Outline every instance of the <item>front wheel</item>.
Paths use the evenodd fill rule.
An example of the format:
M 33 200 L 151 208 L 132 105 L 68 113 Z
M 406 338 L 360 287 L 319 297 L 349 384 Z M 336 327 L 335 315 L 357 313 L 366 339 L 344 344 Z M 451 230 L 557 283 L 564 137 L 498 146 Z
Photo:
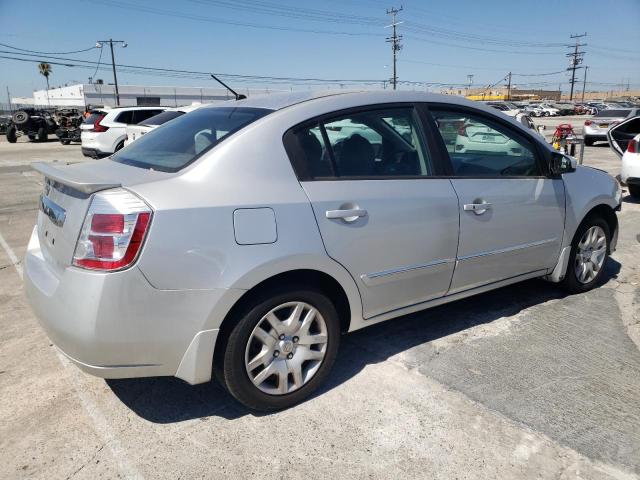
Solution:
M 37 132 L 37 138 L 39 142 L 44 142 L 48 141 L 48 135 L 46 127 L 40 127 Z
M 578 293 L 590 290 L 595 286 L 602 276 L 609 251 L 610 239 L 610 231 L 607 222 L 599 216 L 590 216 L 579 227 L 572 242 L 570 255 L 566 273 L 563 283 L 566 288 L 573 293 Z
M 290 407 L 307 398 L 328 376 L 337 354 L 340 332 L 340 324 L 335 307 L 325 294 L 318 290 L 293 288 L 267 292 L 254 300 L 244 311 L 231 333 L 225 346 L 222 370 L 223 381 L 228 390 L 239 402 L 254 410 L 271 411 Z
M 8 142 L 11 143 L 16 143 L 17 139 L 17 131 L 15 127 L 11 127 L 7 130 L 6 137 Z

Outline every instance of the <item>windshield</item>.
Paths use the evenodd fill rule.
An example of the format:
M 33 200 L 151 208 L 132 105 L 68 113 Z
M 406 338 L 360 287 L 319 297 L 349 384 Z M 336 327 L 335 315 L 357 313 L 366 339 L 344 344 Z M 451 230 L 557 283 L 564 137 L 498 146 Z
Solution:
M 180 117 L 164 125 L 153 130 L 112 156 L 111 160 L 128 165 L 168 172 L 174 172 L 183 168 L 211 149 L 224 138 L 271 112 L 267 109 L 235 107 L 218 107 L 214 108 L 202 108 Z
M 160 113 L 138 123 L 140 125 L 154 126 L 161 125 L 180 116 L 186 112 L 178 111 L 165 111 Z
M 610 110 L 605 110 L 601 111 L 594 115 L 594 117 L 625 117 L 629 115 L 630 111 L 631 110 L 627 110 L 609 109 Z

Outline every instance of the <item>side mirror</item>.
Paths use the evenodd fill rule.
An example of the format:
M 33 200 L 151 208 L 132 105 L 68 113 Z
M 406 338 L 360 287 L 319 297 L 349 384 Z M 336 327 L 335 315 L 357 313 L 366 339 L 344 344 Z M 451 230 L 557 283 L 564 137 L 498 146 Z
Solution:
M 577 165 L 576 159 L 567 155 L 556 152 L 551 153 L 551 159 L 549 165 L 549 169 L 550 173 L 554 176 L 559 176 L 565 173 L 575 172 Z

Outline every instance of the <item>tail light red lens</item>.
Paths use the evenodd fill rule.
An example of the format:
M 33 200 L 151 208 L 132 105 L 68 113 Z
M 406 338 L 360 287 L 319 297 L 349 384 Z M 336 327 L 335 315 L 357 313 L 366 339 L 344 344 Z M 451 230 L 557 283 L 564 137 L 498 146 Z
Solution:
M 584 123 L 585 126 L 588 126 L 593 124 L 594 123 L 590 120 L 586 120 Z
M 105 132 L 110 128 L 99 123 L 104 119 L 105 115 L 101 115 L 94 123 L 93 131 L 96 132 Z
M 638 147 L 638 141 L 634 139 L 631 139 L 628 144 L 627 149 L 626 151 L 630 153 L 640 153 L 640 151 Z
M 93 198 L 85 219 L 82 228 L 74 253 L 73 264 L 78 267 L 95 270 L 108 271 L 121 270 L 133 264 L 140 252 L 148 231 L 152 215 L 151 209 L 138 197 L 124 189 L 115 189 L 96 194 Z

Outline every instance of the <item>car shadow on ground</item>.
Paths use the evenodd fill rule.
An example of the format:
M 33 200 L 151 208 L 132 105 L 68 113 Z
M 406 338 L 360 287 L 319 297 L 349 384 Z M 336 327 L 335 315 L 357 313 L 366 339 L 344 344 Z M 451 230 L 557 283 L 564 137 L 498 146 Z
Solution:
M 541 280 L 530 280 L 462 300 L 384 322 L 343 336 L 339 353 L 329 379 L 310 399 L 316 397 L 340 385 L 356 375 L 368 365 L 382 362 L 392 356 L 410 349 L 482 324 L 488 324 L 498 319 L 513 316 L 530 307 L 567 296 L 567 292 L 558 286 Z M 116 396 L 129 408 L 142 418 L 154 423 L 165 424 L 216 416 L 232 419 L 248 415 L 261 416 L 265 415 L 248 410 L 237 402 L 214 380 L 205 384 L 191 386 L 176 378 L 170 377 L 112 380 L 105 381 Z M 616 278 L 621 268 L 621 264 L 610 258 L 606 266 L 601 286 Z
M 635 204 L 640 204 L 640 197 L 634 197 L 629 194 L 626 194 L 622 199 L 622 200 L 624 203 Z

